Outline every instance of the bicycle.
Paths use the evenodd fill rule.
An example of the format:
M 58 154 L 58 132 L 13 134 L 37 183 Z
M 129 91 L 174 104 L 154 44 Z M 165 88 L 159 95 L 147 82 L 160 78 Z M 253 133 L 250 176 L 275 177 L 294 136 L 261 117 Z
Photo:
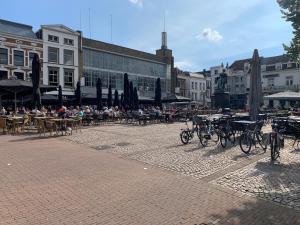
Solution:
M 281 130 L 279 125 L 275 123 L 275 124 L 272 125 L 272 131 L 270 134 L 270 138 L 271 156 L 271 160 L 272 162 L 276 160 L 277 160 L 278 157 L 280 157 L 280 149 L 284 147 L 284 142 L 283 133 L 285 130 L 285 128 L 282 129 Z
M 228 140 L 229 141 L 233 144 L 234 144 L 236 140 L 235 138 L 235 134 L 233 130 L 231 125 L 230 124 L 230 119 L 229 119 L 222 120 L 221 118 L 220 123 L 218 130 L 219 128 L 220 143 L 223 148 L 226 148 L 227 144 Z
M 259 121 L 254 124 L 254 129 L 251 129 L 252 124 L 248 125 L 245 130 L 241 135 L 239 140 L 239 144 L 241 149 L 245 154 L 249 154 L 249 153 L 251 150 L 252 145 L 254 144 L 256 148 L 256 143 L 258 143 L 261 147 L 262 149 L 266 151 L 267 146 L 266 145 L 263 141 L 261 129 L 263 125 L 263 121 Z
M 188 144 L 194 137 L 194 133 L 196 132 L 199 139 L 200 139 L 200 129 L 199 118 L 194 116 L 192 122 L 192 128 L 190 129 L 188 125 L 188 121 L 190 120 L 186 120 L 185 123 L 187 127 L 186 129 L 181 129 L 180 137 L 183 144 Z
M 204 147 L 207 147 L 209 141 L 211 141 L 215 144 L 217 144 L 219 140 L 219 135 L 217 127 L 216 129 L 217 124 L 216 121 L 210 122 L 212 121 L 206 120 L 204 121 L 203 122 L 203 129 L 200 130 L 200 137 L 199 137 L 201 145 Z

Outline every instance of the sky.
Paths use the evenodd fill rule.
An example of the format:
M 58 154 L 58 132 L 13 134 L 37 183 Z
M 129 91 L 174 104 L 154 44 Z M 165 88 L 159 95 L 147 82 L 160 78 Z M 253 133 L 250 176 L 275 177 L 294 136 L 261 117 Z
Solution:
M 292 38 L 292 26 L 283 19 L 276 0 L 50 0 L 3 0 L 1 4 L 1 19 L 9 20 L 26 24 L 33 26 L 34 31 L 38 30 L 40 25 L 53 24 L 63 24 L 75 30 L 82 30 L 85 37 L 86 37 L 147 52 L 152 53 L 161 46 L 161 33 L 164 28 L 164 17 L 165 19 L 165 28 L 168 34 L 168 48 L 173 50 L 173 54 L 176 66 L 183 70 L 197 72 L 211 67 L 233 62 L 240 59 L 251 58 L 255 47 L 259 50 L 260 55 L 266 57 L 284 54 L 282 43 L 289 43 Z

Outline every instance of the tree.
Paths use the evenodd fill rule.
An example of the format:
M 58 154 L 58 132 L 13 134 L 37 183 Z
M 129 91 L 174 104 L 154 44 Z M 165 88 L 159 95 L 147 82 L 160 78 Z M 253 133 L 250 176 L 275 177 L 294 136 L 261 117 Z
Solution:
M 108 92 L 107 105 L 109 109 L 112 105 L 112 89 L 110 84 L 109 86 Z
M 75 93 L 75 97 L 76 105 L 80 106 L 81 104 L 81 90 L 80 81 L 78 81 L 76 87 Z
M 120 104 L 119 101 L 119 95 L 117 90 L 115 90 L 114 95 L 114 104 L 113 105 L 114 107 L 118 106 L 118 108 Z
M 134 104 L 134 109 L 137 110 L 138 110 L 139 106 L 139 102 L 137 89 L 135 86 L 134 91 L 134 102 L 133 106 Z
M 130 97 L 129 84 L 128 74 L 126 72 L 124 75 L 124 86 L 123 90 L 124 96 L 124 106 L 125 108 L 129 106 Z
M 284 48 L 287 54 L 293 62 L 300 62 L 300 10 L 300 0 L 277 0 L 278 3 L 282 9 L 281 11 L 283 15 L 283 19 L 284 17 L 287 22 L 290 22 L 293 28 L 293 33 L 294 37 L 292 39 L 290 43 L 290 46 L 283 44 Z
M 102 110 L 103 105 L 102 100 L 102 83 L 100 78 L 98 78 L 97 81 L 96 89 L 97 93 L 97 108 L 98 110 Z
M 129 105 L 130 109 L 133 109 L 134 101 L 134 91 L 133 84 L 134 83 L 130 82 L 129 89 Z
M 161 107 L 161 87 L 160 78 L 157 78 L 156 82 L 155 91 L 155 105 Z

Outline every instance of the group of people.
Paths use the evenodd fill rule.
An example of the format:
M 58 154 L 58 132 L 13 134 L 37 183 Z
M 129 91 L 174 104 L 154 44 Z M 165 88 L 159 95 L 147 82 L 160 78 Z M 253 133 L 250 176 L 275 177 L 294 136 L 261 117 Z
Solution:
M 40 109 L 34 108 L 36 109 L 31 109 L 24 107 L 17 107 L 15 112 L 12 108 L 2 107 L 0 111 L 0 115 L 24 115 L 33 114 L 37 116 L 49 116 L 65 118 L 72 116 L 84 117 L 86 115 L 92 116 L 99 115 L 103 115 L 104 119 L 107 118 L 115 118 L 120 116 L 120 114 L 125 112 L 125 110 L 121 109 L 117 106 L 108 108 L 109 107 L 104 107 L 100 110 L 95 106 L 69 106 L 71 107 L 62 106 L 56 109 L 49 107 L 42 106 Z M 138 110 L 134 110 L 135 114 L 143 115 L 149 113 L 153 113 L 158 117 L 162 115 L 162 111 L 160 107 L 148 106 L 141 106 Z

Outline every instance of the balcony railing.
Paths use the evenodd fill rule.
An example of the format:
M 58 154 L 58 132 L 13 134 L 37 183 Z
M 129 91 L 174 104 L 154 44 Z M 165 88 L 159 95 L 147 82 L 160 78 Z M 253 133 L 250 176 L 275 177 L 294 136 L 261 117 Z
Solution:
M 263 87 L 263 91 L 269 92 L 273 92 L 288 91 L 288 90 L 293 91 L 299 91 L 300 86 L 298 85 L 289 85 L 284 86 L 271 86 Z

